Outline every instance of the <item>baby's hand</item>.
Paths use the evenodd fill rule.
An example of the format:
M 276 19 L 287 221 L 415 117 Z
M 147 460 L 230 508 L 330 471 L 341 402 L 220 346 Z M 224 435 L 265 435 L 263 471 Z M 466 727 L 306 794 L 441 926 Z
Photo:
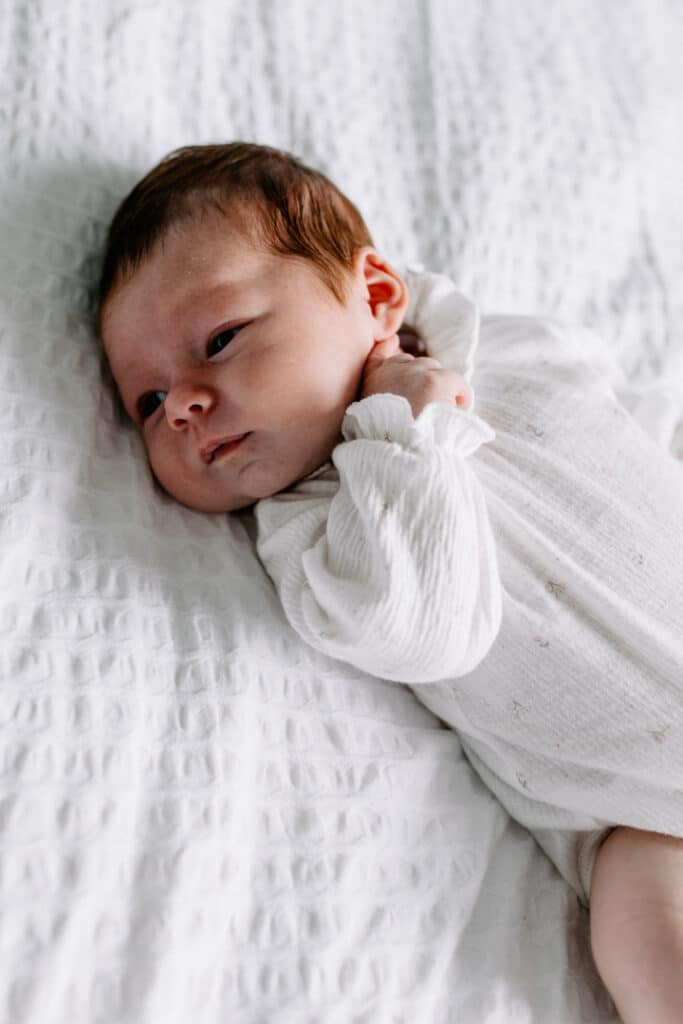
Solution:
M 435 402 L 454 403 L 463 409 L 471 406 L 472 396 L 469 386 L 462 376 L 456 372 L 443 368 L 437 360 L 426 356 L 415 357 L 401 350 L 398 337 L 394 335 L 389 339 L 376 343 L 365 363 L 361 388 L 361 398 L 380 393 L 391 393 L 403 396 L 409 401 L 415 418 L 428 403 Z

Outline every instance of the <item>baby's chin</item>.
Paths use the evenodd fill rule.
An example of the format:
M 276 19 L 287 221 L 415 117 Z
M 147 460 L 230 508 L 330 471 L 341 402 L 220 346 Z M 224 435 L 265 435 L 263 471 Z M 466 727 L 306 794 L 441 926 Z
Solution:
M 215 467 L 218 472 L 198 475 L 195 479 L 191 475 L 175 476 L 167 483 L 163 478 L 163 472 L 155 475 L 160 486 L 168 495 L 189 509 L 205 513 L 226 513 L 248 509 L 258 502 L 286 490 L 316 471 L 329 459 L 341 436 L 337 436 L 326 444 L 305 447 L 293 441 L 289 451 L 283 452 L 278 447 L 255 454 L 246 450 L 247 458 L 240 462 Z M 292 458 L 292 448 L 296 452 Z
M 260 498 L 229 499 L 203 500 L 196 501 L 192 499 L 182 498 L 172 495 L 171 496 L 179 503 L 191 510 L 207 514 L 220 514 L 245 510 L 253 506 Z
M 258 463 L 248 467 L 248 471 L 240 475 L 248 477 L 243 482 L 244 488 L 239 494 L 231 490 L 225 491 L 219 487 L 208 489 L 169 488 L 159 481 L 161 487 L 169 496 L 191 510 L 210 514 L 236 512 L 250 508 L 259 501 L 269 498 L 293 485 L 314 469 L 306 472 L 282 472 L 275 474 L 271 471 L 259 471 Z
M 219 491 L 198 493 L 185 491 L 172 491 L 161 485 L 166 494 L 182 505 L 194 511 L 209 514 L 216 514 L 240 511 L 249 508 L 263 498 L 271 496 L 275 491 L 261 495 L 247 494 L 226 494 Z
M 234 511 L 250 507 L 259 499 L 250 495 L 244 494 L 227 493 L 219 488 L 191 487 L 186 482 L 180 486 L 176 484 L 169 486 L 155 474 L 156 482 L 164 494 L 179 504 L 193 511 L 210 514 L 216 514 Z

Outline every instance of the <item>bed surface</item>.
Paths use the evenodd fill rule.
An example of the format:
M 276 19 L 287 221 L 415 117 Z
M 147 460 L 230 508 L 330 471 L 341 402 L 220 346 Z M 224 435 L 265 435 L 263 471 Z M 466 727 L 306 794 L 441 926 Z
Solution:
M 589 0 L 458 2 L 198 2 L 0 1 L 0 121 L 3 139 L 0 271 L 0 530 L 0 1021 L 7 1024 L 224 1024 L 567 1024 L 617 1022 L 587 953 L 587 913 L 528 834 L 511 821 L 472 772 L 456 738 L 404 688 L 376 681 L 303 648 L 292 634 L 253 552 L 245 518 L 199 515 L 168 502 L 151 482 L 139 439 L 119 423 L 102 375 L 89 304 L 106 224 L 124 191 L 163 154 L 181 144 L 245 138 L 289 148 L 333 177 L 361 208 L 384 254 L 448 272 L 487 312 L 549 313 L 584 322 L 609 338 L 632 380 L 645 388 L 682 379 L 683 211 L 680 194 L 683 25 L 679 5 L 661 0 L 598 5 Z

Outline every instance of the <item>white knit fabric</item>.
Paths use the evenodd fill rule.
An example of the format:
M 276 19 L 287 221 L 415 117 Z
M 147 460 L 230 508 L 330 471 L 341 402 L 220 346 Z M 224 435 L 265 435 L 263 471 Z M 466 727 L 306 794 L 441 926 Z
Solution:
M 459 732 L 468 755 L 487 784 L 515 818 L 532 830 L 586 903 L 598 833 L 616 823 L 683 836 L 683 466 L 650 439 L 614 396 L 622 377 L 612 355 L 594 334 L 551 321 L 499 316 L 482 320 L 473 381 L 480 416 L 435 402 L 413 420 L 408 401 L 394 395 L 375 395 L 349 407 L 331 469 L 257 505 L 258 549 L 293 627 L 313 648 L 380 676 L 418 685 L 418 697 Z M 467 302 L 443 276 L 407 274 L 412 301 L 407 314 L 431 353 L 455 368 L 464 369 L 476 345 L 479 317 L 460 315 Z
M 417 683 L 470 672 L 487 653 L 500 627 L 501 595 L 495 548 L 481 488 L 467 458 L 494 435 L 479 418 L 465 413 L 453 416 L 447 407 L 433 402 L 414 422 L 409 403 L 397 395 L 376 395 L 349 407 L 342 427 L 346 441 L 333 453 L 334 469 L 326 468 L 285 493 L 258 503 L 258 552 L 276 585 L 288 618 L 299 635 L 317 649 L 382 678 Z

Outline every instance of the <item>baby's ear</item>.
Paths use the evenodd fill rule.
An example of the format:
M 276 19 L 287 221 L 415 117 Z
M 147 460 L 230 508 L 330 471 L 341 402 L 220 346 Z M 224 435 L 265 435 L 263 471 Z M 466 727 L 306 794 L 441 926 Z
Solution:
M 375 341 L 381 341 L 396 334 L 402 322 L 408 302 L 408 292 L 406 284 L 397 271 L 372 248 L 365 247 L 356 255 L 356 269 L 364 283 L 367 301 L 374 324 L 373 334 Z

